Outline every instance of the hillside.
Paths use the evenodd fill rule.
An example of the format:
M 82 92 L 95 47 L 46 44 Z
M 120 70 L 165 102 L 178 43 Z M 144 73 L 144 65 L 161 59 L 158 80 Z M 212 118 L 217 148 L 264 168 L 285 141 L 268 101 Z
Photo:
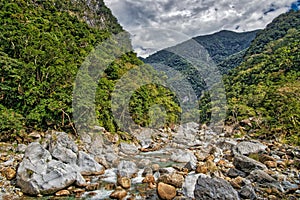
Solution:
M 242 33 L 238 33 L 230 31 L 221 31 L 210 35 L 200 36 L 192 39 L 181 44 L 160 51 L 146 58 L 143 62 L 150 63 L 160 63 L 169 66 L 185 75 L 189 81 L 198 96 L 200 96 L 203 90 L 205 90 L 206 86 L 203 80 L 198 71 L 186 61 L 178 55 L 172 53 L 173 49 L 180 49 L 180 51 L 184 52 L 186 47 L 183 47 L 187 44 L 191 42 L 196 42 L 203 47 L 207 51 L 209 56 L 216 64 L 220 72 L 223 74 L 227 73 L 229 70 L 239 65 L 242 61 L 245 51 L 249 46 L 251 42 L 255 37 L 257 31 L 248 32 Z
M 97 45 L 105 41 L 113 34 L 123 32 L 122 28 L 110 11 L 104 4 L 102 0 L 58 1 L 18 0 L 11 2 L 0 0 L 0 7 L 0 94 L 0 111 L 1 115 L 0 128 L 1 135 L 0 140 L 8 140 L 17 138 L 22 139 L 22 135 L 29 133 L 35 130 L 44 131 L 49 129 L 62 130 L 76 133 L 76 128 L 73 121 L 72 94 L 76 76 L 81 65 Z M 111 111 L 111 93 L 117 81 L 125 72 L 143 64 L 131 51 L 115 59 L 107 67 L 106 73 L 100 81 L 95 83 L 97 87 L 96 102 L 97 123 L 109 130 L 115 132 L 119 130 L 118 126 L 114 120 Z M 89 108 L 86 101 L 77 106 L 84 114 Z M 141 116 L 144 108 L 137 111 L 130 111 L 133 116 Z M 90 80 L 94 75 L 88 73 L 84 80 Z M 84 91 L 78 98 L 84 99 L 88 91 Z M 138 117 L 141 123 L 147 123 L 143 119 L 148 117 Z M 115 51 L 122 52 L 117 45 Z M 155 87 L 149 90 L 154 91 L 160 89 Z M 146 95 L 148 90 L 144 90 L 142 94 Z M 128 34 L 124 39 L 129 42 Z M 169 102 L 162 96 L 163 102 Z M 150 102 L 154 99 L 148 98 Z M 91 85 L 92 82 L 85 82 Z M 83 118 L 88 116 L 80 116 Z
M 300 117 L 300 81 L 300 56 L 300 34 L 300 11 L 296 12 L 291 12 L 281 15 L 270 24 L 265 30 L 261 31 L 252 44 L 246 55 L 246 58 L 242 64 L 230 72 L 225 78 L 226 85 L 228 91 L 227 95 L 229 106 L 229 110 L 228 123 L 238 123 L 242 121 L 250 121 L 251 126 L 246 126 L 243 133 L 251 133 L 255 136 L 284 140 L 299 145 Z M 282 33 L 275 36 L 273 33 Z

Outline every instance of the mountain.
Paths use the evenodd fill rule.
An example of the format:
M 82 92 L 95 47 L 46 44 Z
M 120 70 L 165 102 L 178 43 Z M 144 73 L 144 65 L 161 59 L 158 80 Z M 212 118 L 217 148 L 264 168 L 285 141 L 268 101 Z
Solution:
M 257 31 L 246 32 L 242 33 L 238 33 L 230 31 L 221 31 L 214 34 L 196 37 L 190 40 L 169 48 L 159 51 L 143 60 L 146 63 L 160 63 L 170 67 L 182 73 L 190 83 L 195 91 L 197 96 L 201 96 L 202 91 L 206 89 L 206 86 L 203 79 L 198 70 L 193 66 L 186 60 L 179 55 L 174 54 L 174 50 L 180 54 L 180 52 L 191 51 L 198 51 L 203 48 L 207 51 L 209 57 L 213 60 L 221 74 L 225 74 L 231 69 L 239 65 L 242 61 L 246 50 L 249 46 L 252 40 L 255 38 Z M 198 59 L 206 60 L 207 54 L 203 57 Z M 190 46 L 195 46 L 194 49 L 188 49 L 192 47 Z
M 244 121 L 248 121 L 248 126 L 241 128 L 241 134 L 251 133 L 252 135 L 265 138 L 281 140 L 298 145 L 300 140 L 300 82 L 300 24 L 300 12 L 290 12 L 282 15 L 277 18 L 263 30 L 257 36 L 250 46 L 241 65 L 231 71 L 224 79 L 227 90 L 227 96 L 229 107 L 229 112 L 227 120 L 227 124 L 238 124 Z
M 143 64 L 132 51 L 128 34 L 122 28 L 102 0 L 51 0 L 47 1 L 35 0 L 24 0 L 8 1 L 0 0 L 0 113 L 1 118 L 0 123 L 1 140 L 22 140 L 22 136 L 35 130 L 40 131 L 45 131 L 49 129 L 60 130 L 77 133 L 81 126 L 101 125 L 109 131 L 116 132 L 121 130 L 113 117 L 111 101 L 113 90 L 118 81 L 126 72 Z M 141 124 L 146 124 L 150 121 L 148 116 L 143 117 L 147 110 L 154 102 L 156 96 L 150 95 L 145 101 L 149 103 L 136 110 L 133 109 L 141 95 L 157 94 L 157 90 L 164 91 L 169 96 L 159 95 L 160 101 L 166 105 L 172 105 L 178 108 L 173 102 L 172 94 L 161 87 L 155 87 L 145 86 L 141 91 L 137 91 L 131 101 L 131 115 L 138 117 L 132 117 Z M 104 63 L 108 65 L 100 80 L 98 80 L 97 66 Z M 102 43 L 110 45 L 101 49 L 94 48 Z M 97 122 L 89 121 L 94 112 Z M 172 114 L 168 114 L 170 121 L 175 120 Z M 97 87 L 96 94 L 89 93 Z M 119 33 L 118 37 L 112 36 Z M 127 53 L 123 53 L 125 47 Z M 77 82 L 78 78 L 82 82 Z

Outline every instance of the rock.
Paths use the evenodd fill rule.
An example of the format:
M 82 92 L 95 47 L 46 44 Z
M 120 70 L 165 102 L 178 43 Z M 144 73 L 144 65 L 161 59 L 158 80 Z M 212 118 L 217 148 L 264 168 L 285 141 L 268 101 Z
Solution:
M 162 175 L 162 176 L 158 178 L 158 182 L 162 182 L 173 186 L 177 188 L 181 188 L 183 184 L 184 180 L 184 179 L 183 175 L 175 173 L 170 174 Z
M 147 174 L 145 178 L 143 179 L 142 183 L 148 183 L 148 187 L 151 189 L 155 188 L 156 186 L 156 184 L 154 176 L 150 174 Z
M 256 182 L 265 186 L 273 187 L 281 191 L 282 192 L 284 192 L 284 190 L 280 183 L 265 172 L 262 170 L 255 170 L 251 172 L 249 176 L 247 176 L 247 180 L 248 179 L 252 182 Z
M 234 168 L 230 168 L 228 172 L 227 171 L 227 176 L 231 177 L 232 178 L 238 177 L 238 176 L 242 177 L 246 177 L 246 173 L 243 172 L 239 170 Z
M 265 161 L 264 164 L 269 168 L 276 168 L 277 166 L 277 162 L 275 161 Z
M 199 124 L 198 124 L 194 122 L 190 122 L 179 126 L 177 131 L 173 136 L 173 141 L 179 144 L 188 145 L 186 146 L 191 146 L 199 144 L 201 144 L 201 141 L 198 140 Z
M 184 163 L 191 162 L 189 161 L 196 162 L 197 160 L 197 159 L 194 154 L 186 151 L 184 150 L 178 149 L 174 151 L 171 156 L 171 160 L 175 162 Z
M 147 159 L 141 159 L 138 163 L 138 167 L 140 168 L 144 168 L 146 166 L 150 166 L 151 164 L 151 160 Z
M 16 177 L 16 173 L 15 169 L 14 169 L 10 167 L 6 167 L 8 168 L 3 168 L 5 169 L 1 171 L 2 175 L 8 180 L 11 180 L 15 178 Z
M 183 194 L 187 197 L 193 199 L 195 199 L 194 192 L 195 186 L 200 175 L 201 174 L 194 174 L 192 173 L 190 174 L 186 177 L 182 187 L 183 191 Z
M 198 178 L 195 188 L 194 193 L 195 199 L 202 199 L 206 200 L 211 199 L 211 200 L 216 199 L 224 199 L 238 200 L 239 198 L 238 194 L 228 182 L 220 178 L 212 178 L 208 176 L 202 175 Z
M 104 153 L 105 148 L 104 147 L 104 143 L 102 134 L 98 133 L 100 132 L 95 132 L 97 133 L 83 134 L 81 136 L 81 138 L 88 152 L 89 153 L 95 156 L 101 156 L 104 154 L 109 153 L 107 152 Z M 111 148 L 108 149 L 111 150 Z M 109 162 L 108 159 L 107 161 Z
M 49 145 L 49 151 L 53 157 L 65 163 L 70 164 L 76 164 L 78 148 L 75 143 L 66 133 L 62 132 L 57 132 L 53 134 Z
M 160 168 L 161 167 L 157 164 L 153 164 L 151 167 L 153 171 L 154 172 L 158 172 Z
M 54 194 L 57 196 L 69 196 L 70 194 L 71 193 L 67 190 L 61 190 L 57 192 Z
M 16 147 L 16 152 L 20 153 L 24 153 L 27 147 L 27 145 L 23 144 L 18 144 L 17 149 Z
M 40 144 L 35 142 L 30 144 L 27 148 L 25 152 L 23 161 L 20 164 L 17 173 L 17 185 L 21 188 L 23 192 L 30 195 L 47 194 L 52 194 L 69 186 L 75 182 L 79 185 L 83 185 L 85 182 L 82 176 L 77 172 L 78 168 L 74 166 L 52 159 L 50 152 L 43 148 Z
M 144 167 L 144 170 L 142 174 L 142 177 L 145 177 L 147 175 L 152 175 L 153 173 L 152 169 L 150 167 L 146 167 L 145 169 Z
M 93 191 L 98 189 L 99 187 L 99 183 L 94 183 L 87 185 L 86 188 L 87 191 Z
M 39 132 L 35 131 L 27 135 L 30 137 L 37 140 L 41 138 L 41 136 Z
M 143 180 L 142 182 L 145 183 L 150 183 L 155 184 L 155 179 L 153 175 L 149 174 L 147 174 Z
M 208 174 L 206 173 L 208 173 L 208 169 L 206 165 L 204 164 L 199 164 L 196 169 L 196 173 Z
M 95 161 L 91 156 L 84 152 L 80 151 L 79 150 L 77 164 L 79 168 L 79 172 L 83 175 L 99 175 L 104 173 L 104 167 Z
M 117 165 L 119 162 L 119 157 L 114 153 L 106 153 L 105 156 L 106 161 L 111 165 L 109 166 L 117 166 Z
M 244 199 L 248 199 L 253 200 L 257 199 L 257 196 L 252 186 L 250 185 L 247 185 L 243 186 L 239 192 L 240 197 L 242 197 Z
M 255 170 L 251 172 L 249 176 L 247 176 L 247 179 L 251 180 L 253 182 L 257 182 L 262 184 L 266 183 L 270 183 L 275 182 L 277 181 L 265 172 L 261 170 Z
M 125 153 L 127 155 L 135 155 L 139 153 L 139 150 L 138 149 L 134 144 L 120 143 L 120 148 L 121 152 Z
M 127 195 L 127 191 L 121 188 L 122 187 L 117 187 L 116 190 L 111 193 L 109 197 L 113 199 L 123 200 Z
M 121 177 L 117 178 L 117 184 L 121 186 L 121 187 L 125 189 L 129 189 L 131 186 L 131 180 L 127 177 Z
M 239 143 L 238 143 L 235 149 L 237 153 L 244 155 L 248 155 L 252 153 L 258 153 L 264 151 L 268 147 L 258 142 L 252 142 L 244 141 Z
M 187 163 L 185 163 L 187 164 L 183 167 L 189 170 L 187 171 L 191 171 L 196 170 L 197 164 L 195 161 L 190 161 Z
M 236 168 L 244 172 L 249 173 L 254 170 L 259 169 L 264 170 L 268 168 L 263 164 L 255 160 L 242 155 L 235 155 L 233 163 Z
M 122 177 L 125 177 L 132 178 L 138 171 L 137 167 L 135 163 L 131 161 L 121 161 L 117 168 L 118 168 L 118 175 Z
M 233 188 L 237 189 L 241 189 L 244 179 L 245 178 L 239 177 L 237 177 L 233 179 L 230 181 L 230 185 L 231 184 Z
M 160 198 L 164 200 L 172 200 L 176 195 L 176 188 L 174 186 L 170 185 L 160 182 L 159 184 L 158 182 L 157 192 Z

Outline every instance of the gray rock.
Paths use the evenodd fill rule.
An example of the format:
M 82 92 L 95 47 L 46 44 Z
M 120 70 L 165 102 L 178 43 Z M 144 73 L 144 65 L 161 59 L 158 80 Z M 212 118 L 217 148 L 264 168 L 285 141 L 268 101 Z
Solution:
M 190 122 L 179 126 L 177 131 L 173 136 L 173 141 L 177 143 L 186 145 L 190 146 L 194 145 L 201 144 L 201 141 L 197 140 L 199 139 L 199 124 L 198 124 L 194 122 Z
M 196 170 L 197 164 L 194 160 L 193 161 L 189 161 L 188 163 L 185 163 L 187 164 L 183 167 L 186 168 L 190 171 Z
M 244 199 L 248 199 L 253 200 L 257 199 L 257 196 L 252 186 L 250 185 L 246 185 L 244 186 L 243 186 L 239 192 L 240 197 Z
M 122 177 L 126 177 L 130 178 L 135 174 L 139 171 L 138 170 L 137 167 L 135 163 L 130 161 L 123 161 L 125 160 L 121 161 L 117 168 L 118 170 L 118 175 Z
M 197 181 L 194 192 L 195 199 L 212 200 L 216 199 L 223 200 L 228 200 L 226 199 L 234 200 L 238 200 L 240 199 L 238 195 L 238 194 L 228 182 L 223 179 L 219 178 L 212 178 L 208 176 L 204 175 L 200 175 Z
M 17 185 L 21 188 L 23 192 L 30 195 L 45 194 L 51 194 L 57 191 L 69 186 L 75 182 L 80 185 L 83 185 L 85 182 L 82 176 L 78 173 L 77 168 L 71 165 L 52 159 L 50 152 L 45 149 L 38 143 L 31 143 L 26 149 L 23 161 L 20 164 L 17 173 Z
M 260 184 L 261 185 L 265 186 L 269 186 L 277 188 L 279 191 L 284 192 L 284 190 L 280 183 L 280 182 L 273 178 L 265 172 L 261 170 L 255 170 L 251 172 L 249 176 L 247 176 L 247 180 L 248 179 L 252 182 L 256 182 Z
M 119 161 L 119 157 L 114 153 L 108 153 L 104 154 L 104 156 L 106 160 L 110 166 L 117 166 L 117 165 Z
M 179 149 L 178 149 L 174 151 L 171 156 L 171 160 L 175 162 L 184 163 L 191 162 L 189 161 L 196 162 L 197 160 L 197 159 L 193 153 L 183 150 Z
M 79 150 L 77 164 L 79 168 L 79 172 L 83 175 L 86 175 L 99 174 L 103 173 L 105 169 L 104 168 L 104 167 L 96 162 L 91 156 L 84 152 L 80 151 Z
M 16 147 L 16 152 L 20 153 L 24 153 L 27 147 L 27 145 L 23 144 L 18 144 L 17 149 Z
M 91 135 L 87 134 L 84 137 L 90 138 L 90 141 L 84 141 L 85 146 L 88 152 L 93 155 L 95 156 L 99 156 L 104 154 L 104 145 L 103 136 L 99 133 L 91 133 Z M 110 148 L 111 150 L 111 147 Z
M 258 142 L 252 142 L 244 141 L 237 144 L 236 148 L 236 152 L 243 155 L 248 155 L 252 153 L 256 153 L 260 152 L 265 151 L 265 149 L 268 147 Z
M 151 168 L 149 167 L 145 167 L 147 168 L 144 168 L 142 175 L 142 177 L 146 177 L 148 175 L 153 175 L 153 172 Z
M 234 168 L 230 168 L 228 172 L 227 171 L 227 176 L 231 177 L 232 178 L 238 177 L 238 176 L 242 177 L 246 177 L 246 173 L 244 173 L 244 172 Z
M 277 182 L 277 181 L 265 172 L 261 170 L 255 170 L 251 172 L 249 176 L 247 176 L 247 179 L 251 180 L 253 182 L 257 182 L 262 184 L 267 183 Z
M 235 139 L 227 138 L 226 139 L 222 138 L 224 139 L 219 139 L 217 142 L 216 146 L 220 148 L 224 151 L 226 150 L 230 150 L 238 144 L 237 141 L 233 140 Z
M 65 163 L 71 164 L 75 164 L 77 159 L 78 148 L 74 141 L 65 133 L 63 132 L 57 132 L 53 134 L 49 145 L 49 151 L 53 157 Z
M 263 164 L 255 160 L 245 156 L 241 155 L 235 155 L 233 163 L 234 165 L 237 169 L 247 173 L 249 173 L 254 170 L 259 169 L 264 170 L 268 168 Z
M 194 192 L 197 181 L 200 175 L 200 174 L 191 173 L 187 176 L 186 177 L 182 187 L 183 191 L 183 193 L 186 197 L 190 198 L 195 199 L 195 197 Z
M 139 153 L 139 151 L 137 147 L 133 144 L 121 143 L 120 146 L 120 151 L 127 155 L 135 155 Z

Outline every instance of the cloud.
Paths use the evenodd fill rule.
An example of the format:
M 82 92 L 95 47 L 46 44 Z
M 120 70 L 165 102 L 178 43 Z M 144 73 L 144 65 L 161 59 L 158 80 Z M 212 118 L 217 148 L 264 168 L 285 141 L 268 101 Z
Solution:
M 133 45 L 135 49 L 139 49 L 139 54 L 146 52 L 144 56 L 163 48 L 174 45 L 179 42 L 184 38 L 207 34 L 226 29 L 228 30 L 247 31 L 264 28 L 269 23 L 280 14 L 288 11 L 295 0 L 266 0 L 264 1 L 258 0 L 193 0 L 109 0 L 104 0 L 107 6 L 111 9 L 113 13 L 118 19 L 122 26 L 133 35 Z M 174 32 L 171 36 L 165 35 L 167 30 Z M 174 37 L 173 39 L 167 37 Z M 151 31 L 153 29 L 156 31 Z M 151 34 L 156 34 L 151 36 Z

